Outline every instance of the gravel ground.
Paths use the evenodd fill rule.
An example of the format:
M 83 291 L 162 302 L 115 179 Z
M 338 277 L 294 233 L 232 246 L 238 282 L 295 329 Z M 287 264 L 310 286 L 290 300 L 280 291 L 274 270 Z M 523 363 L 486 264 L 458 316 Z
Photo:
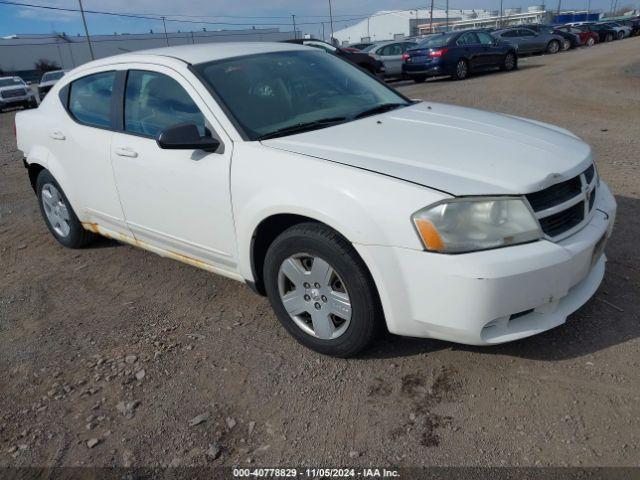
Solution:
M 267 302 L 241 284 L 106 239 L 83 251 L 66 250 L 53 241 L 42 221 L 12 134 L 13 112 L 0 114 L 0 466 L 315 465 L 478 465 L 581 465 L 640 465 L 640 295 L 640 257 L 637 246 L 640 229 L 640 88 L 639 37 L 571 52 L 523 59 L 518 72 L 477 76 L 461 83 L 438 79 L 422 85 L 402 82 L 394 84 L 410 97 L 465 105 L 530 117 L 569 128 L 595 147 L 598 169 L 620 202 L 617 226 L 607 249 L 609 260 L 606 278 L 594 299 L 570 317 L 566 325 L 530 339 L 492 348 L 474 348 L 438 341 L 384 336 L 366 356 L 348 361 L 322 357 L 297 345 L 279 326 Z

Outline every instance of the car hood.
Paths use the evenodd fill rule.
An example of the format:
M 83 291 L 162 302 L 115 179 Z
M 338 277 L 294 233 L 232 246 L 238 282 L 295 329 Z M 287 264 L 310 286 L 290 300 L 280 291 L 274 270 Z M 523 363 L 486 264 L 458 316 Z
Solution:
M 408 181 L 455 195 L 522 194 L 533 192 L 577 175 L 592 162 L 592 154 L 589 146 L 573 134 L 558 127 L 531 120 L 456 106 L 422 102 L 405 108 L 318 130 L 262 141 L 263 145 L 371 171 Z

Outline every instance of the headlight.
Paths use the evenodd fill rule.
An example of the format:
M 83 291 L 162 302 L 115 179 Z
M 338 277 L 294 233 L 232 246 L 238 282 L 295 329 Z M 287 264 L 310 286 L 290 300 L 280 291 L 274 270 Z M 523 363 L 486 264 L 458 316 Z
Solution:
M 461 253 L 494 248 L 530 242 L 542 238 L 542 233 L 539 225 L 527 204 L 520 198 L 500 197 L 484 198 L 483 197 L 446 200 L 416 212 L 412 218 L 423 244 L 427 250 L 445 253 Z

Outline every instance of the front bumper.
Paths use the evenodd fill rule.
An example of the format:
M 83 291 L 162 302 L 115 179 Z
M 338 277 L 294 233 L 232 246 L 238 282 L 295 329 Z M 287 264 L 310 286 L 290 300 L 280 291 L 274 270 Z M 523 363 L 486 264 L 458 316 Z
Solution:
M 473 345 L 486 345 L 502 343 L 530 336 L 553 328 L 565 322 L 567 317 L 585 303 L 595 293 L 603 278 L 606 259 L 603 254 L 594 253 L 603 237 L 608 238 L 612 230 L 616 212 L 615 201 L 605 183 L 601 182 L 595 206 L 596 211 L 591 220 L 582 230 L 557 243 L 545 240 L 506 248 L 456 255 L 437 254 L 403 248 L 355 245 L 370 268 L 382 301 L 389 331 L 400 335 L 435 338 Z
M 14 97 L 6 98 L 0 98 L 0 106 L 5 107 L 10 107 L 20 105 L 31 105 L 38 104 L 34 95 L 27 95 L 25 96 Z

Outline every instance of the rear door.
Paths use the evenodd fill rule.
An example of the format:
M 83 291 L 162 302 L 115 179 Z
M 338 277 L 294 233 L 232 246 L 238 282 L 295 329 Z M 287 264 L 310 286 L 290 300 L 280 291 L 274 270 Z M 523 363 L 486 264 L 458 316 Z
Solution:
M 482 68 L 485 60 L 483 53 L 484 53 L 483 48 L 475 32 L 465 32 L 457 39 L 456 44 L 460 49 L 463 56 L 469 60 L 469 66 L 473 69 Z
M 50 124 L 46 125 L 50 155 L 54 157 L 49 160 L 52 170 L 57 165 L 63 165 L 63 171 L 52 171 L 65 190 L 80 220 L 85 223 L 97 224 L 108 232 L 130 235 L 125 223 L 114 180 L 109 153 L 113 135 L 114 101 L 114 91 L 117 72 L 113 70 L 97 70 L 73 81 L 62 88 L 59 99 L 66 110 L 66 115 L 60 115 Z
M 124 92 L 122 119 L 119 131 L 114 133 L 111 152 L 114 173 L 127 224 L 138 241 L 148 248 L 158 250 L 180 260 L 223 273 L 236 271 L 236 245 L 229 186 L 232 143 L 195 88 L 177 72 L 167 67 L 140 64 L 130 65 L 123 88 Z M 210 153 L 195 149 L 175 150 L 161 149 L 155 139 L 163 129 L 182 123 L 196 124 L 201 136 L 212 136 L 221 141 L 218 151 Z
M 390 76 L 400 75 L 402 70 L 402 55 L 406 49 L 403 47 L 403 43 L 399 42 L 386 45 L 380 48 L 377 52 L 377 54 L 385 66 L 386 74 Z

